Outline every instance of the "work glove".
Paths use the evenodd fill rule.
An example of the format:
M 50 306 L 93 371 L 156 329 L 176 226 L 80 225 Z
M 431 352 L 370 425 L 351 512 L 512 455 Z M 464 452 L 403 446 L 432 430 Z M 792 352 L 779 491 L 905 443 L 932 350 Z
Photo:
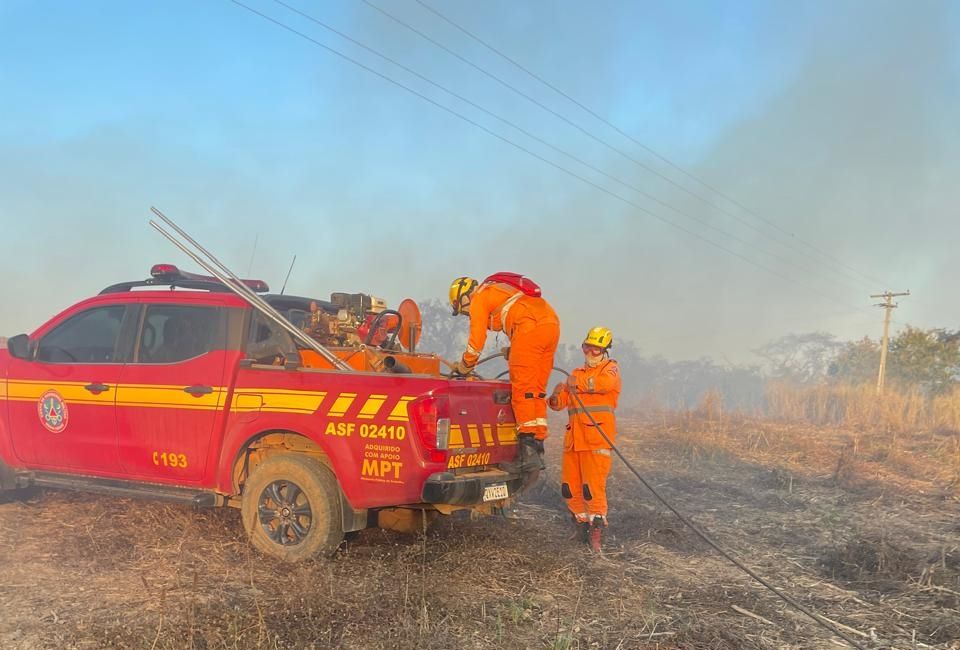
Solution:
M 462 360 L 455 362 L 451 367 L 451 374 L 455 375 L 466 376 L 472 373 L 474 369 L 474 366 L 469 366 L 465 364 Z
M 508 346 L 500 349 L 501 354 L 502 353 L 505 360 L 509 360 L 510 347 Z
M 557 410 L 559 403 L 559 397 L 564 391 L 565 385 L 559 382 L 554 388 L 548 400 L 548 404 L 552 409 Z

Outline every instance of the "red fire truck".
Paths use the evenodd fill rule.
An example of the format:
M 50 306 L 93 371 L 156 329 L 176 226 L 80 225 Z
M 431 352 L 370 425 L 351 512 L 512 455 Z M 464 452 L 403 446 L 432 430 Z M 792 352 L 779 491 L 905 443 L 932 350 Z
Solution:
M 443 377 L 439 358 L 415 351 L 417 316 L 415 305 L 394 312 L 367 294 L 332 294 L 329 301 L 269 293 L 263 282 L 242 281 L 245 294 L 232 281 L 184 273 L 172 265 L 156 265 L 148 280 L 119 283 L 61 312 L 31 334 L 12 337 L 0 352 L 0 490 L 30 486 L 61 487 L 214 506 L 239 507 L 252 544 L 269 554 L 292 561 L 337 549 L 345 533 L 374 525 L 410 527 L 433 515 L 469 509 L 492 513 L 520 490 L 515 427 L 508 382 Z

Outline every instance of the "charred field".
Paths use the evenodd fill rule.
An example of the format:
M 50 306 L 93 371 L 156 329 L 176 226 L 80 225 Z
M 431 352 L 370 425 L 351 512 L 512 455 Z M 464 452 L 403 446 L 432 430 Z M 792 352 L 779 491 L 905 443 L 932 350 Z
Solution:
M 602 556 L 593 555 L 573 541 L 558 486 L 559 443 L 548 444 L 549 471 L 509 518 L 442 519 L 423 536 L 368 530 L 349 538 L 334 558 L 290 566 L 261 556 L 248 545 L 234 510 L 197 511 L 184 507 L 55 491 L 35 492 L 0 505 L 0 648 L 356 648 L 360 649 L 527 648 L 558 650 L 647 648 L 720 649 L 826 648 L 846 646 L 718 556 L 651 496 L 618 460 L 610 480 L 611 522 Z M 960 448 L 956 431 L 934 431 L 911 435 L 845 431 L 749 419 L 720 420 L 688 414 L 621 420 L 622 450 L 654 486 L 746 564 L 810 608 L 844 626 L 849 635 L 868 648 L 960 648 Z

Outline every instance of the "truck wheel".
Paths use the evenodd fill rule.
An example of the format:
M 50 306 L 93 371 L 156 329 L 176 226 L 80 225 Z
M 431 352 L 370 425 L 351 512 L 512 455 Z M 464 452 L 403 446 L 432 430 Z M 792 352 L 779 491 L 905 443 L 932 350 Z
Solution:
M 258 549 L 274 557 L 291 562 L 304 560 L 318 553 L 329 555 L 335 551 L 343 539 L 340 498 L 338 484 L 331 470 L 313 458 L 296 454 L 281 454 L 269 457 L 258 466 L 244 485 L 241 507 L 243 523 L 252 543 Z

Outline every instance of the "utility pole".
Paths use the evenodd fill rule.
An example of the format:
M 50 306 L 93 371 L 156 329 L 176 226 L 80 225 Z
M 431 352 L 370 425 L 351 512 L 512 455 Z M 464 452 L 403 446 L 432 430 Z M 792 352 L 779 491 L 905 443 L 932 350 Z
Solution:
M 911 295 L 909 291 L 896 293 L 888 291 L 882 294 L 871 295 L 870 298 L 882 298 L 884 302 L 874 305 L 879 307 L 883 307 L 885 311 L 881 349 L 880 365 L 877 382 L 877 396 L 881 395 L 884 387 L 885 373 L 889 339 L 889 327 L 892 310 L 898 307 L 898 303 L 893 303 L 893 298 Z

